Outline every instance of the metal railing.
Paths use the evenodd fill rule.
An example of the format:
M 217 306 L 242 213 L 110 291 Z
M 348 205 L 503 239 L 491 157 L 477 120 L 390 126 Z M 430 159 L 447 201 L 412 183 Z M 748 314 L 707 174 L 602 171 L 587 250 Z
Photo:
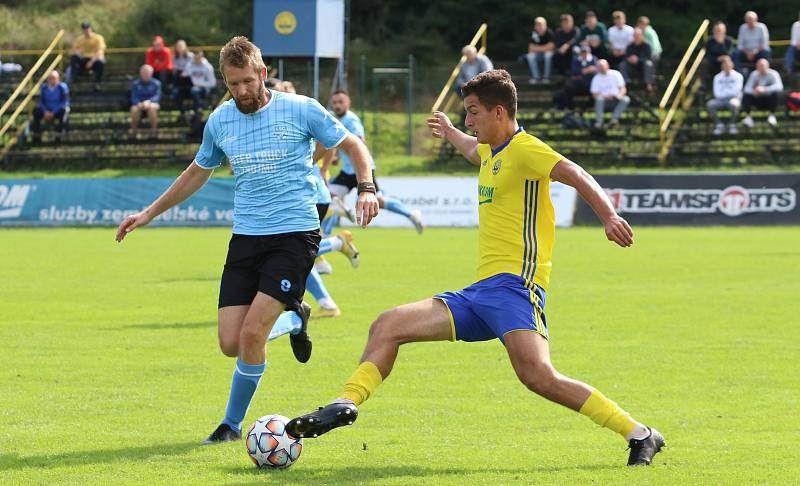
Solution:
M 0 109 L 0 121 L 24 90 L 28 90 L 27 94 L 22 100 L 0 129 L 0 159 L 3 159 L 10 149 L 28 126 L 29 120 L 27 120 L 19 126 L 13 136 L 8 136 L 9 131 L 21 113 L 25 110 L 32 99 L 39 92 L 41 85 L 50 73 L 61 61 L 63 56 L 59 53 L 43 71 L 36 82 L 31 83 L 32 79 L 49 55 L 61 51 L 54 48 L 61 40 L 65 31 L 60 30 L 55 36 L 47 48 L 41 52 L 40 56 Z
M 452 107 L 458 97 L 452 88 L 455 81 L 459 73 L 461 65 L 465 62 L 465 56 L 462 55 L 452 72 L 448 80 L 443 87 L 440 93 L 432 107 L 431 111 L 449 111 Z M 487 33 L 488 25 L 484 22 L 478 29 L 468 45 L 474 47 L 480 42 L 481 46 L 478 50 L 478 54 L 485 54 L 487 47 Z
M 39 55 L 43 53 L 46 49 L 3 49 L 2 52 L 4 56 L 14 56 Z M 124 47 L 122 48 L 105 48 L 104 53 L 108 54 L 141 53 L 145 53 L 150 47 Z M 220 45 L 203 45 L 199 46 L 187 46 L 187 50 L 191 51 L 202 50 L 207 53 L 210 52 L 218 51 L 224 46 Z M 70 49 L 60 48 L 54 52 L 64 55 L 69 54 Z M 61 32 L 63 36 L 63 30 Z
M 660 145 L 658 159 L 662 167 L 666 167 L 668 154 L 685 116 L 684 112 L 679 114 L 678 109 L 685 111 L 691 107 L 695 96 L 701 85 L 700 79 L 694 79 L 697 71 L 705 56 L 705 47 L 696 51 L 701 40 L 705 40 L 708 36 L 709 19 L 704 19 L 690 43 L 665 91 L 659 104 L 659 139 Z M 695 56 L 687 72 L 686 68 L 693 55 Z M 676 96 L 671 98 L 676 86 L 679 86 Z M 667 109 L 668 103 L 671 106 Z

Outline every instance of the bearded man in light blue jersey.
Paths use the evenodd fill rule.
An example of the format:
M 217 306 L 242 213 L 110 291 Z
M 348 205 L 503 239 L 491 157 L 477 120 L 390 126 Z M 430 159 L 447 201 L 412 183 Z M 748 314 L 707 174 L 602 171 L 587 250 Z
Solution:
M 357 173 L 359 197 L 356 207 L 357 222 L 365 228 L 379 212 L 369 164 L 369 154 L 363 143 L 350 133 L 315 100 L 303 96 L 272 91 L 265 88 L 266 69 L 259 49 L 244 37 L 234 37 L 220 51 L 220 70 L 233 99 L 223 104 L 210 115 L 204 130 L 203 141 L 194 161 L 159 198 L 144 210 L 125 219 L 118 228 L 116 239 L 120 242 L 129 233 L 195 193 L 227 156 L 235 177 L 233 232 L 220 285 L 218 323 L 220 349 L 226 356 L 237 357 L 225 418 L 204 443 L 224 442 L 241 439 L 241 423 L 266 366 L 266 340 L 280 314 L 286 309 L 296 311 L 307 322 L 308 307 L 302 303 L 306 279 L 313 265 L 320 241 L 316 186 L 312 172 L 313 139 L 328 148 L 337 147 L 350 155 Z

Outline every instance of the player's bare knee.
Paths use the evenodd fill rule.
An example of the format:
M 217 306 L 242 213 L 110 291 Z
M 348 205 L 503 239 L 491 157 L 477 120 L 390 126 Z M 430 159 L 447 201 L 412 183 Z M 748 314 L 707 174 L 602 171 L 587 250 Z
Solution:
M 245 322 L 240 332 L 239 339 L 239 344 L 246 343 L 252 343 L 257 342 L 260 340 L 266 340 L 266 332 L 260 324 L 255 323 L 251 323 Z
M 550 396 L 557 382 L 555 370 L 548 364 L 538 363 L 540 364 L 528 364 L 525 369 L 517 372 L 518 377 L 523 384 L 531 391 L 539 395 L 546 397 Z
M 239 346 L 239 342 L 238 337 L 235 339 L 223 339 L 221 336 L 219 342 L 221 352 L 226 356 L 230 357 L 234 357 L 238 356 Z
M 398 335 L 397 316 L 397 308 L 383 312 L 370 326 L 369 335 L 370 341 L 396 341 L 400 339 Z

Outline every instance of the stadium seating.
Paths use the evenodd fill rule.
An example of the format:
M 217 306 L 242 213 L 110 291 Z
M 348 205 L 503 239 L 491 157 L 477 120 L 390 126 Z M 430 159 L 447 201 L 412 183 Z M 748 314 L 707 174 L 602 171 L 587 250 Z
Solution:
M 686 121 L 679 132 L 670 154 L 670 165 L 707 166 L 742 166 L 753 163 L 775 165 L 798 164 L 797 156 L 800 152 L 800 112 L 783 111 L 786 102 L 782 101 L 776 114 L 778 121 L 777 129 L 766 124 L 767 113 L 755 111 L 751 114 L 756 124 L 754 128 L 745 128 L 739 122 L 739 134 L 733 135 L 713 136 L 714 125 L 705 109 L 705 102 L 708 98 L 708 93 L 701 93 L 689 113 Z M 783 76 L 785 92 L 800 91 L 800 76 Z M 782 66 L 782 60 L 773 62 L 773 65 Z
M 184 166 L 191 161 L 197 150 L 202 132 L 202 123 L 190 123 L 188 110 L 185 118 L 180 117 L 176 104 L 167 93 L 162 93 L 158 135 L 157 139 L 148 139 L 147 134 L 149 123 L 146 119 L 142 120 L 138 138 L 129 137 L 128 130 L 130 125 L 129 102 L 129 90 L 137 72 L 137 60 L 132 58 L 108 66 L 99 92 L 95 92 L 93 80 L 86 76 L 78 77 L 71 87 L 71 109 L 68 134 L 60 140 L 56 140 L 53 131 L 43 133 L 42 143 L 33 143 L 29 136 L 21 140 L 7 156 L 4 166 L 9 170 L 20 168 L 31 170 L 43 169 L 76 170 L 88 170 L 101 168 L 144 167 L 150 168 Z M 0 92 L 7 93 L 14 89 L 14 79 L 1 78 L 0 83 Z M 217 103 L 219 95 L 218 89 L 210 102 Z M 192 103 L 188 99 L 187 108 Z M 210 112 L 206 108 L 205 117 Z M 223 84 L 219 79 L 218 86 Z
M 595 133 L 587 128 L 566 128 L 561 125 L 566 112 L 554 108 L 553 95 L 563 87 L 563 79 L 554 76 L 552 84 L 528 85 L 528 68 L 514 61 L 496 63 L 496 67 L 507 69 L 513 76 L 518 89 L 518 120 L 525 129 L 548 143 L 565 156 L 595 169 L 618 166 L 658 167 L 659 135 L 658 100 L 675 69 L 675 63 L 661 59 L 655 98 L 645 97 L 643 86 L 635 82 L 628 88 L 633 101 L 624 114 L 619 127 Z M 680 130 L 667 161 L 670 167 L 708 167 L 752 164 L 796 164 L 800 146 L 800 113 L 788 113 L 785 117 L 778 113 L 778 128 L 774 129 L 765 124 L 767 113 L 753 112 L 756 128 L 748 129 L 739 124 L 739 135 L 712 136 L 714 127 L 705 110 L 705 99 L 702 91 L 687 116 L 687 121 Z M 450 144 L 441 144 L 436 162 L 442 166 L 458 159 L 458 155 Z M 800 77 L 783 78 L 788 92 L 800 90 Z M 594 120 L 594 113 L 587 98 L 583 117 L 590 125 Z M 782 62 L 777 60 L 772 64 L 780 66 Z
M 553 95 L 563 87 L 563 78 L 554 75 L 552 84 L 528 84 L 528 67 L 514 61 L 496 63 L 496 67 L 508 70 L 512 75 L 518 90 L 518 121 L 526 130 L 550 144 L 564 156 L 592 167 L 606 167 L 623 165 L 656 166 L 659 140 L 657 106 L 657 99 L 647 97 L 642 83 L 635 81 L 628 89 L 633 102 L 623 115 L 619 127 L 594 132 L 586 128 L 566 128 L 561 124 L 566 112 L 555 109 L 553 101 Z M 585 105 L 583 116 L 589 126 L 593 124 L 595 116 L 592 102 L 587 96 L 584 100 L 576 97 L 576 105 Z M 445 164 L 457 155 L 449 144 L 442 144 L 438 158 L 439 164 Z M 660 74 L 657 78 L 660 92 L 666 82 Z
M 46 132 L 41 143 L 34 144 L 29 136 L 14 147 L 3 162 L 4 169 L 49 170 L 90 170 L 99 168 L 182 167 L 195 155 L 199 143 L 202 125 L 196 123 L 193 128 L 188 120 L 180 117 L 174 102 L 166 95 L 162 95 L 162 107 L 159 117 L 159 135 L 155 141 L 146 138 L 147 121 L 143 119 L 139 138 L 128 137 L 129 116 L 127 98 L 131 83 L 136 75 L 137 58 L 116 59 L 108 65 L 101 92 L 96 92 L 89 77 L 79 77 L 71 87 L 72 95 L 69 134 L 57 142 L 52 132 Z M 510 70 L 518 87 L 519 101 L 518 117 L 522 126 L 551 145 L 567 157 L 593 168 L 618 167 L 658 167 L 659 123 L 656 104 L 658 97 L 648 98 L 640 84 L 634 83 L 629 90 L 633 99 L 619 126 L 598 132 L 585 128 L 568 128 L 562 122 L 566 112 L 554 109 L 553 96 L 563 85 L 563 79 L 554 76 L 552 84 L 529 85 L 527 67 L 515 61 L 499 62 L 495 66 Z M 672 167 L 707 167 L 758 164 L 778 165 L 796 163 L 796 154 L 800 152 L 800 113 L 778 113 L 779 126 L 775 130 L 765 123 L 766 113 L 753 112 L 757 127 L 748 130 L 740 125 L 739 135 L 712 136 L 713 126 L 704 107 L 708 94 L 701 91 L 679 132 L 669 154 L 667 164 Z M 24 73 L 11 73 L 0 76 L 0 104 L 18 84 Z M 450 144 L 441 144 L 436 163 L 441 167 L 462 162 Z M 675 66 L 667 60 L 661 60 L 656 93 L 662 93 Z M 788 92 L 800 90 L 800 76 L 783 78 Z M 584 118 L 589 126 L 594 122 L 594 112 L 587 97 Z M 780 59 L 772 63 L 781 66 Z

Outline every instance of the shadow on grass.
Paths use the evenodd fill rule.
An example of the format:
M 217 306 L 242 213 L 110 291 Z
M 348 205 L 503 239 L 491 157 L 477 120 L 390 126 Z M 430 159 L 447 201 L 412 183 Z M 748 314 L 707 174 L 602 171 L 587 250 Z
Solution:
M 171 323 L 155 323 L 133 324 L 115 327 L 108 327 L 102 328 L 99 330 L 106 331 L 138 330 L 160 330 L 171 329 L 176 330 L 191 329 L 210 328 L 218 326 L 216 321 L 206 321 L 204 322 L 187 322 L 183 323 L 179 322 Z
M 158 444 L 146 446 L 117 449 L 106 449 L 69 452 L 60 454 L 23 456 L 16 454 L 8 454 L 0 453 L 0 471 L 16 470 L 30 468 L 45 468 L 95 464 L 102 464 L 122 461 L 129 462 L 143 461 L 156 456 L 179 456 L 197 448 L 202 447 L 198 441 L 189 442 Z
M 216 275 L 214 276 L 197 277 L 179 278 L 166 279 L 156 280 L 152 280 L 145 283 L 152 284 L 180 283 L 198 282 L 219 281 L 220 275 Z
M 433 478 L 437 476 L 445 476 L 462 477 L 466 475 L 494 474 L 513 475 L 515 479 L 522 480 L 528 477 L 534 477 L 537 473 L 552 472 L 619 470 L 622 466 L 606 464 L 586 464 L 570 466 L 536 466 L 512 468 L 470 468 L 466 467 L 436 468 L 410 465 L 404 466 L 387 466 L 361 467 L 343 466 L 339 468 L 319 470 L 312 469 L 262 470 L 252 467 L 223 467 L 224 473 L 239 476 L 242 482 L 232 484 L 252 484 L 256 477 L 260 477 L 267 481 L 271 479 L 282 483 L 289 482 L 301 484 L 323 483 L 328 484 L 352 484 L 364 482 L 368 483 L 383 479 Z
M 215 327 L 217 326 L 217 321 L 207 321 L 205 322 L 181 323 L 158 323 L 134 324 L 123 326 L 120 329 L 146 329 L 150 330 L 169 329 L 191 329 Z

